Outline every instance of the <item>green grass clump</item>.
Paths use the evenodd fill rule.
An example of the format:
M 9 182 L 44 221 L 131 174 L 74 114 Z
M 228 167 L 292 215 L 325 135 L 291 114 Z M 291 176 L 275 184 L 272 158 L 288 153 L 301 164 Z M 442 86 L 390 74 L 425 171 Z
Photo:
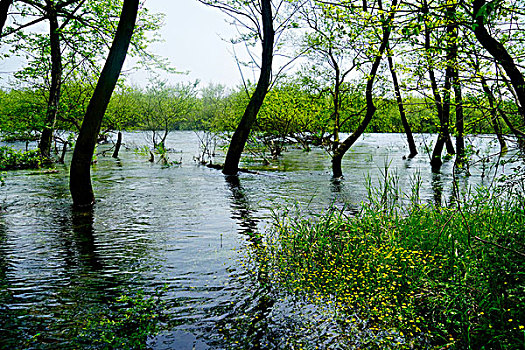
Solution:
M 352 323 L 354 314 L 366 320 L 368 329 L 383 334 L 380 348 L 426 348 L 485 349 L 521 349 L 525 347 L 525 211 L 525 200 L 523 196 L 481 190 L 459 204 L 446 208 L 414 203 L 403 209 L 399 205 L 396 210 L 384 200 L 372 201 L 357 216 L 349 217 L 334 209 L 316 219 L 282 217 L 276 219 L 273 232 L 269 237 L 265 248 L 274 280 L 296 294 L 302 294 L 323 304 L 328 301 L 336 303 L 343 322 Z
M 44 163 L 42 159 L 38 150 L 22 151 L 17 150 L 10 147 L 0 147 L 0 171 L 10 170 L 31 169 L 37 169 L 41 167 Z
M 161 289 L 150 296 L 141 291 L 131 294 L 121 295 L 109 304 L 102 307 L 79 320 L 75 330 L 74 342 L 79 348 L 96 349 L 148 349 L 147 340 L 160 331 L 164 310 L 164 303 L 160 298 L 165 289 Z

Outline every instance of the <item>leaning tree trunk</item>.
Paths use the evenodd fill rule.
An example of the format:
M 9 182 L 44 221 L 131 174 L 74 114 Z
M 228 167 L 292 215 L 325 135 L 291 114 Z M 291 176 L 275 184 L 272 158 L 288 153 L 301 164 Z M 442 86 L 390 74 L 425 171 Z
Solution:
M 376 110 L 376 108 L 373 102 L 373 87 L 376 75 L 385 50 L 388 44 L 391 32 L 391 24 L 393 20 L 395 8 L 397 4 L 397 0 L 393 0 L 388 20 L 388 25 L 386 22 L 383 26 L 383 35 L 379 51 L 375 58 L 369 75 L 367 79 L 366 94 L 366 112 L 365 116 L 355 132 L 345 139 L 334 152 L 332 160 L 332 172 L 334 178 L 342 177 L 342 158 L 348 150 L 357 140 L 363 133 L 370 122 Z
M 447 152 L 453 154 L 454 150 L 450 138 L 449 128 L 450 110 L 450 96 L 451 78 L 453 74 L 453 68 L 450 62 L 449 63 L 450 54 L 447 54 L 447 65 L 444 90 L 444 96 L 442 100 L 438 87 L 437 82 L 433 68 L 433 64 L 430 55 L 431 49 L 430 34 L 430 30 L 425 22 L 424 36 L 425 34 L 425 54 L 427 61 L 430 81 L 440 123 L 440 129 L 438 133 L 438 137 L 431 157 L 431 167 L 433 172 L 438 172 L 442 165 L 441 155 L 446 144 L 447 148 Z M 429 11 L 427 1 L 424 1 L 422 10 L 423 14 L 427 15 Z
M 56 10 L 52 1 L 46 1 L 47 15 L 49 16 L 50 30 L 51 65 L 51 83 L 48 100 L 45 124 L 41 136 L 39 146 L 40 152 L 43 157 L 49 158 L 52 144 L 54 130 L 59 104 L 61 84 L 62 68 L 62 57 L 61 53 L 59 28 Z
M 448 38 L 449 42 L 450 63 L 452 66 L 452 82 L 454 94 L 455 115 L 456 137 L 456 156 L 455 165 L 461 167 L 465 159 L 464 118 L 462 91 L 459 74 L 458 59 L 458 23 L 456 17 L 456 3 L 451 3 L 446 10 L 446 15 L 449 22 L 447 25 Z
M 525 125 L 525 80 L 513 59 L 503 45 L 498 41 L 492 37 L 486 28 L 484 20 L 485 18 L 484 14 L 488 14 L 488 10 L 481 11 L 486 4 L 486 0 L 473 0 L 473 15 L 476 22 L 474 32 L 477 39 L 482 46 L 491 54 L 498 64 L 502 66 L 509 78 L 517 96 L 519 104 L 519 112 Z
M 118 158 L 120 149 L 122 144 L 122 132 L 118 130 L 117 141 L 115 145 L 115 148 L 112 157 L 114 158 Z
M 105 64 L 102 70 L 92 97 L 87 108 L 79 135 L 77 139 L 70 170 L 70 188 L 74 205 L 78 207 L 91 207 L 95 202 L 90 175 L 90 167 L 101 123 L 122 68 L 134 29 L 140 0 L 124 0 L 119 22 L 116 33 Z
M 455 98 L 455 105 L 456 127 L 457 132 L 456 141 L 456 165 L 461 166 L 465 158 L 465 141 L 464 137 L 465 133 L 464 128 L 464 115 L 462 94 L 462 90 L 460 84 L 459 78 L 459 74 L 457 69 L 455 69 L 453 83 Z
M 1 35 L 4 26 L 7 19 L 8 12 L 13 0 L 0 0 L 0 33 Z
M 397 103 L 401 119 L 406 136 L 409 147 L 410 152 L 408 158 L 413 158 L 418 154 L 416 146 L 410 126 L 407 119 L 402 98 L 400 88 L 396 71 L 393 63 L 393 59 L 391 55 L 388 55 L 388 62 L 393 82 Z
M 485 77 L 481 76 L 481 82 L 483 90 L 488 99 L 490 110 L 490 120 L 497 137 L 500 147 L 500 151 L 503 153 L 507 151 L 507 146 L 504 138 L 502 134 L 501 129 L 498 122 L 497 110 L 495 104 L 495 99 L 489 87 Z
M 262 9 L 261 13 L 263 26 L 262 51 L 262 62 L 260 76 L 255 91 L 252 96 L 237 128 L 232 137 L 225 160 L 223 171 L 224 175 L 237 175 L 239 162 L 250 132 L 256 120 L 257 115 L 261 107 L 268 90 L 270 83 L 273 55 L 274 35 L 272 10 L 271 7 L 271 0 L 262 0 Z

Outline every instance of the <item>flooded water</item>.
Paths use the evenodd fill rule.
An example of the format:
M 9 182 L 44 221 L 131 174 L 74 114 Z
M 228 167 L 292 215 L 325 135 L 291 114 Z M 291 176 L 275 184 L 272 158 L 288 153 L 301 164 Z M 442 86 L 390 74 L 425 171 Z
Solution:
M 296 205 L 318 211 L 333 205 L 356 207 L 366 198 L 367 175 L 377 184 L 386 165 L 397 177 L 400 187 L 408 189 L 415 176 L 422 178 L 421 197 L 427 201 L 450 201 L 453 161 L 446 162 L 440 175 L 431 174 L 428 155 L 423 152 L 423 145 L 433 139 L 428 135 L 417 135 L 421 153 L 412 160 L 402 159 L 408 152 L 403 136 L 396 134 L 367 134 L 350 150 L 343 163 L 344 180 L 331 181 L 330 157 L 324 150 L 315 149 L 308 153 L 298 149 L 289 149 L 278 162 L 266 167 L 253 163 L 242 164 L 257 170 L 259 174 L 243 173 L 237 178 L 227 178 L 218 171 L 197 165 L 193 158 L 199 151 L 199 140 L 194 132 L 173 132 L 168 138 L 167 147 L 174 150 L 170 155 L 171 160 L 182 161 L 181 165 L 167 167 L 148 161 L 149 156 L 132 150 L 146 143 L 144 134 L 126 133 L 123 140 L 130 149 L 122 149 L 119 160 L 99 155 L 92 174 L 97 201 L 92 213 L 77 213 L 72 210 L 68 186 L 68 166 L 57 166 L 57 173 L 41 174 L 31 171 L 15 171 L 4 174 L 5 186 L 0 188 L 0 203 L 4 208 L 0 213 L 0 349 L 36 348 L 52 349 L 69 347 L 68 330 L 87 310 L 107 302 L 124 291 L 143 290 L 147 292 L 166 286 L 163 298 L 168 315 L 164 332 L 148 341 L 152 349 L 214 349 L 243 348 L 244 329 L 238 324 L 257 311 L 266 318 L 264 329 L 256 331 L 260 348 L 282 348 L 293 340 L 301 326 L 315 319 L 321 326 L 315 329 L 325 335 L 308 334 L 313 343 L 325 348 L 338 337 L 330 332 L 331 325 L 314 311 L 312 306 L 301 304 L 290 297 L 270 302 L 243 264 L 243 258 L 254 243 L 253 231 L 263 231 L 271 216 L 271 210 Z M 460 178 L 463 188 L 492 181 L 494 172 L 509 172 L 502 166 L 496 169 L 480 161 L 470 167 L 471 175 Z M 489 136 L 472 140 L 479 157 L 497 152 L 497 146 Z

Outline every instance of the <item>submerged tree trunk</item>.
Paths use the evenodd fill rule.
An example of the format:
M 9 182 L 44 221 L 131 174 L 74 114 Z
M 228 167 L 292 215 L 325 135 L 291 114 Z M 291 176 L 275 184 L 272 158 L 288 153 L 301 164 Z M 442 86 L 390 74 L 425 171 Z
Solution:
M 51 83 L 48 100 L 45 123 L 40 140 L 39 147 L 42 157 L 49 158 L 50 154 L 53 135 L 59 104 L 61 86 L 62 66 L 62 57 L 60 43 L 60 38 L 58 21 L 56 9 L 53 1 L 46 1 L 46 9 L 49 19 L 50 29 L 51 67 Z
M 517 96 L 519 104 L 519 112 L 525 125 L 525 80 L 513 59 L 503 45 L 491 36 L 485 26 L 484 20 L 489 14 L 489 9 L 485 6 L 487 5 L 486 0 L 473 0 L 473 15 L 476 23 L 474 31 L 476 37 L 480 44 L 491 54 L 498 64 L 502 66 L 509 78 Z M 481 11 L 483 7 L 486 11 Z
M 223 171 L 224 175 L 235 175 L 238 171 L 239 162 L 250 132 L 267 93 L 270 83 L 272 67 L 274 38 L 273 18 L 271 4 L 271 0 L 261 0 L 262 9 L 261 13 L 263 26 L 262 47 L 262 62 L 260 76 L 255 90 L 247 106 L 240 122 L 232 137 L 225 160 Z
M 437 82 L 433 68 L 433 64 L 430 55 L 431 44 L 430 43 L 430 30 L 425 22 L 424 34 L 425 36 L 425 55 L 427 62 L 429 77 L 439 120 L 441 125 L 436 143 L 434 147 L 431 159 L 431 166 L 433 171 L 438 171 L 442 166 L 441 154 L 446 141 L 445 136 L 442 131 L 443 129 L 443 105 L 441 96 L 438 90 Z M 429 11 L 427 2 L 425 0 L 422 10 L 424 15 L 427 15 Z
M 122 142 L 122 133 L 123 132 L 119 131 L 117 137 L 117 141 L 115 145 L 115 149 L 112 156 L 114 158 L 118 158 L 118 157 Z
M 465 159 L 464 118 L 462 91 L 459 74 L 458 59 L 458 22 L 456 16 L 456 3 L 452 3 L 447 7 L 446 16 L 448 21 L 447 28 L 450 63 L 452 67 L 452 83 L 454 94 L 455 115 L 456 137 L 456 156 L 455 165 L 461 167 Z
M 58 161 L 60 164 L 64 164 L 65 162 L 65 156 L 67 151 L 68 141 L 64 141 L 64 142 L 62 150 L 61 155 Z
M 385 50 L 388 45 L 391 32 L 391 24 L 393 20 L 395 6 L 397 6 L 397 0 L 393 0 L 388 20 L 389 23 L 383 22 L 383 36 L 379 50 L 375 58 L 369 75 L 367 79 L 366 94 L 366 114 L 362 121 L 354 133 L 344 140 L 334 152 L 332 160 L 332 170 L 334 178 L 342 177 L 342 159 L 344 155 L 363 133 L 370 122 L 376 110 L 376 108 L 373 102 L 373 87 L 376 75 Z
M 339 137 L 340 129 L 340 109 L 341 101 L 340 103 L 341 83 L 342 83 L 341 78 L 341 73 L 339 65 L 337 61 L 333 55 L 331 48 L 329 50 L 329 56 L 332 62 L 335 72 L 335 82 L 333 94 L 334 112 L 334 139 L 332 147 L 335 150 L 338 146 L 340 142 L 340 135 Z
M 503 153 L 507 151 L 507 146 L 502 134 L 498 121 L 497 110 L 495 104 L 495 99 L 491 91 L 485 78 L 482 75 L 481 80 L 482 87 L 484 92 L 487 97 L 489 104 L 491 118 L 490 116 L 491 123 L 496 134 L 500 147 L 500 151 Z
M 7 19 L 8 12 L 13 0 L 0 0 L 0 34 L 2 34 L 2 31 L 4 26 Z
M 392 56 L 388 54 L 388 62 L 393 82 L 398 107 L 401 119 L 406 136 L 409 147 L 410 152 L 408 158 L 413 158 L 418 154 L 416 146 L 410 126 L 408 122 L 404 108 L 403 100 L 401 96 L 401 93 L 397 76 L 393 62 Z
M 430 35 L 430 30 L 425 23 L 425 54 L 429 72 L 429 76 L 437 110 L 440 127 L 437 140 L 431 158 L 431 165 L 433 173 L 439 171 L 442 165 L 441 156 L 445 145 L 447 149 L 447 153 L 451 154 L 455 153 L 453 145 L 450 136 L 449 128 L 450 116 L 450 97 L 451 83 L 453 72 L 452 54 L 449 45 L 447 56 L 447 66 L 445 75 L 444 94 L 442 98 L 438 89 L 437 82 L 433 68 L 433 64 L 430 57 L 431 48 Z M 424 1 L 422 11 L 426 16 L 429 11 L 427 1 Z M 450 36 L 451 26 L 447 24 L 447 34 Z M 449 43 L 450 46 L 450 38 Z
M 135 26 L 139 4 L 140 0 L 124 0 L 119 22 L 115 36 L 107 59 L 101 73 L 92 97 L 89 103 L 75 147 L 70 170 L 70 188 L 74 205 L 78 207 L 91 207 L 95 202 L 90 175 L 91 162 L 103 117 L 121 71 Z
M 464 128 L 464 115 L 463 106 L 462 91 L 459 79 L 459 73 L 456 67 L 454 74 L 453 85 L 454 89 L 455 101 L 456 131 L 457 131 L 456 140 L 456 165 L 461 166 L 465 158 L 465 142 L 464 137 L 465 133 Z

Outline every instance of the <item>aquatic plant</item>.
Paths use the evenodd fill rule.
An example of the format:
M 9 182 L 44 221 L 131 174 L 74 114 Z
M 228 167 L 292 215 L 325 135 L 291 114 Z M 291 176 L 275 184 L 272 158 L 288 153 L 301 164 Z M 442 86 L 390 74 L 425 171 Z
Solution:
M 272 232 L 266 239 L 263 251 L 269 263 L 268 269 L 277 287 L 284 286 L 290 293 L 303 296 L 316 303 L 335 303 L 342 324 L 356 324 L 364 321 L 366 329 L 375 331 L 378 337 L 361 340 L 357 347 L 402 348 L 430 348 L 437 346 L 460 349 L 467 348 L 514 349 L 523 348 L 525 335 L 525 255 L 523 251 L 525 239 L 525 200 L 521 194 L 480 188 L 469 197 L 448 208 L 420 204 L 412 200 L 410 205 L 403 207 L 399 201 L 387 200 L 383 195 L 397 192 L 384 188 L 380 191 L 369 191 L 374 196 L 356 216 L 346 216 L 344 210 L 332 208 L 317 218 L 285 215 L 276 217 Z M 355 340 L 350 337 L 345 342 L 355 345 Z
M 79 348 L 102 349 L 146 349 L 148 340 L 159 332 L 163 314 L 164 304 L 161 297 L 167 288 L 163 288 L 149 295 L 142 291 L 123 294 L 116 298 L 108 304 L 92 311 L 88 316 L 76 321 L 79 323 L 75 329 L 78 333 L 75 337 L 75 342 Z

